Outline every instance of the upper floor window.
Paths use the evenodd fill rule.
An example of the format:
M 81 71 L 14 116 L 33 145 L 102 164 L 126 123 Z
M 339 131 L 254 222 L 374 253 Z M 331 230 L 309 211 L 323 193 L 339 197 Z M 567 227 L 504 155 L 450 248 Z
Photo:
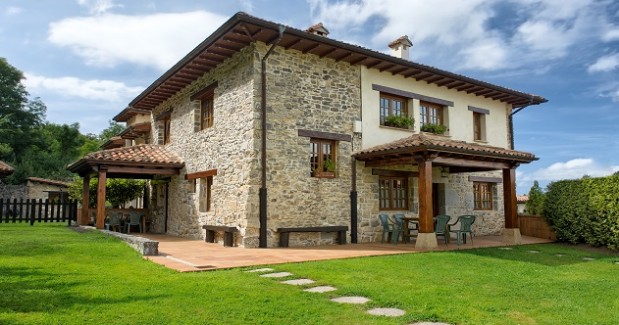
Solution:
M 408 182 L 406 177 L 393 177 L 379 176 L 379 210 L 408 210 Z
M 493 210 L 494 195 L 493 190 L 495 184 L 487 182 L 474 182 L 474 210 Z
M 209 96 L 206 96 L 200 99 L 200 130 L 205 130 L 203 129 L 209 128 L 213 126 L 214 109 L 213 100 L 213 93 L 211 92 Z
M 420 104 L 420 122 L 421 126 L 429 124 L 439 125 L 443 125 L 443 115 L 444 106 L 438 104 L 426 102 L 421 101 Z
M 389 125 L 388 120 L 389 116 L 405 117 L 408 118 L 408 101 L 406 98 L 392 95 L 384 93 L 380 93 L 380 125 Z
M 473 128 L 474 140 L 479 141 L 483 141 L 485 137 L 484 134 L 484 124 L 485 116 L 482 114 L 477 112 L 473 112 Z
M 310 141 L 310 157 L 311 177 L 325 177 L 330 178 L 335 177 L 336 163 L 336 143 L 334 140 L 318 139 L 312 138 Z
M 166 144 L 170 143 L 171 123 L 171 115 L 167 115 L 163 120 L 163 143 Z

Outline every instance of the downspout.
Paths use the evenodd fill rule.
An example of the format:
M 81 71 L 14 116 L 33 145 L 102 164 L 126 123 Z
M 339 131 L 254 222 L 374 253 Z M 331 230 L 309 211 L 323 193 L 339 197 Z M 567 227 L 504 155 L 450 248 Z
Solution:
M 279 25 L 279 37 L 272 43 L 270 48 L 261 60 L 261 166 L 261 186 L 259 190 L 259 221 L 260 225 L 259 232 L 259 248 L 267 248 L 267 198 L 266 171 L 267 167 L 266 150 L 267 125 L 266 120 L 267 111 L 266 104 L 266 60 L 270 55 L 276 46 L 281 40 L 286 27 Z
M 515 110 L 510 113 L 509 118 L 510 139 L 511 150 L 512 149 L 513 151 L 515 147 L 514 140 L 513 121 L 513 115 L 514 115 L 529 106 L 532 105 L 533 101 L 533 95 L 531 95 L 529 103 L 522 106 Z

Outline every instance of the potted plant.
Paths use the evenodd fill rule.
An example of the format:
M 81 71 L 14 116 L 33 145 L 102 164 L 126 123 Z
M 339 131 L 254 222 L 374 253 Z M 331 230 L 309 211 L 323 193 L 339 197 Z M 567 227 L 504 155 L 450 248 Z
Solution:
M 334 161 L 329 158 L 327 158 L 323 163 L 323 170 L 320 174 L 321 177 L 330 178 L 334 178 L 335 176 L 335 172 L 336 166 Z
M 447 130 L 447 129 L 444 125 L 436 124 L 425 124 L 421 127 L 421 131 L 426 132 L 428 132 L 436 134 L 444 134 Z
M 384 125 L 394 127 L 408 129 L 412 128 L 414 124 L 414 119 L 406 116 L 390 115 L 385 118 L 385 120 Z

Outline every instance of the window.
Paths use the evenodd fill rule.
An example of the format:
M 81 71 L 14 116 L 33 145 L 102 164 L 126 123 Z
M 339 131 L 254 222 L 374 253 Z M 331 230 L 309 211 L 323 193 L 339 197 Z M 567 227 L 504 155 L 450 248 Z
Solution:
M 493 210 L 493 203 L 494 199 L 493 192 L 494 183 L 480 182 L 474 182 L 474 210 Z
M 207 177 L 199 179 L 200 188 L 199 189 L 199 196 L 200 212 L 207 212 L 211 210 L 211 189 L 213 180 L 213 176 L 209 176 Z
M 380 124 L 385 126 L 385 121 L 388 116 L 393 116 L 408 117 L 408 109 L 407 104 L 408 100 L 406 98 L 380 93 Z
M 171 116 L 169 115 L 165 117 L 163 121 L 163 143 L 166 144 L 170 143 L 171 120 Z
M 444 120 L 443 119 L 443 114 L 444 106 L 438 104 L 426 102 L 421 101 L 420 104 L 420 121 L 421 127 L 428 124 L 443 125 Z
M 473 124 L 474 140 L 477 141 L 484 141 L 485 139 L 485 114 L 477 113 L 479 112 L 473 112 Z
M 381 176 L 379 179 L 379 206 L 380 210 L 408 210 L 408 182 L 406 177 L 385 177 Z
M 336 162 L 335 141 L 322 139 L 310 139 L 310 157 L 311 177 L 335 177 Z
M 213 93 L 212 93 L 200 99 L 200 130 L 205 130 L 203 129 L 209 128 L 213 126 L 214 107 L 213 102 Z

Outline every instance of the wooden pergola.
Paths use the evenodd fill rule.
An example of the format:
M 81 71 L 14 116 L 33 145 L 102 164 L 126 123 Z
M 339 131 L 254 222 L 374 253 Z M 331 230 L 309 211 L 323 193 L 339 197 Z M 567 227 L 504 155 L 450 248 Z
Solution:
M 517 216 L 515 184 L 515 169 L 522 163 L 529 163 L 537 159 L 533 154 L 524 152 L 460 141 L 451 140 L 445 137 L 423 134 L 417 134 L 386 144 L 366 149 L 352 155 L 357 161 L 364 161 L 366 167 L 375 167 L 416 165 L 418 169 L 419 223 L 419 235 L 416 246 L 420 248 L 431 248 L 437 246 L 433 223 L 432 168 L 435 166 L 448 167 L 450 173 L 459 173 L 501 170 L 502 174 L 505 227 L 504 236 L 507 242 L 516 243 L 520 242 L 520 235 Z
M 92 175 L 97 175 L 98 181 L 96 212 L 96 228 L 104 229 L 107 178 L 152 179 L 156 176 L 168 176 L 178 174 L 180 169 L 184 167 L 184 162 L 176 155 L 168 151 L 163 146 L 157 145 L 143 144 L 134 146 L 99 151 L 87 155 L 78 161 L 68 166 L 69 171 L 79 174 L 83 179 L 82 213 L 79 224 L 88 224 L 89 188 Z

